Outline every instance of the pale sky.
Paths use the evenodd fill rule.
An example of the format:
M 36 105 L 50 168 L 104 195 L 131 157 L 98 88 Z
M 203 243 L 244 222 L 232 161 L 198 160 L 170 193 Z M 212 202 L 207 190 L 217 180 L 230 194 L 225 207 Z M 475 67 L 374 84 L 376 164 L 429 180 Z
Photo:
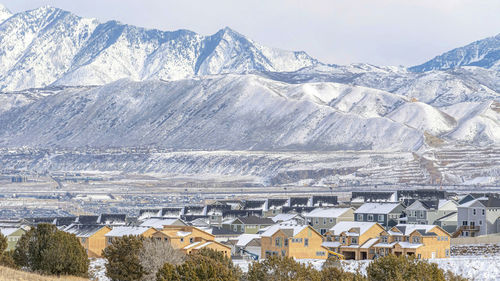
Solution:
M 379 65 L 403 65 L 408 66 L 422 63 L 444 52 L 480 39 L 500 34 L 500 0 L 302 0 L 176 0 L 46 0 L 0 0 L 11 12 L 19 12 L 45 5 L 49 5 L 70 11 L 80 16 L 96 18 L 102 22 L 113 19 L 126 23 L 143 27 L 167 30 L 187 29 L 205 35 L 210 35 L 227 26 L 266 46 L 290 50 L 302 50 L 326 63 L 344 64 L 363 62 Z

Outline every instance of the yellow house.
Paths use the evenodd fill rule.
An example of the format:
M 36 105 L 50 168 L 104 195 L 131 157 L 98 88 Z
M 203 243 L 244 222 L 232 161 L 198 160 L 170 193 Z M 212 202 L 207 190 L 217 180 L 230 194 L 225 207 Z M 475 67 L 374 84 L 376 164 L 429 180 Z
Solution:
M 106 246 L 106 239 L 105 234 L 111 231 L 111 227 L 100 225 L 87 225 L 73 224 L 62 230 L 74 235 L 78 238 L 85 249 L 89 257 L 97 258 L 102 256 L 102 252 Z
M 209 248 L 218 251 L 223 252 L 227 257 L 231 257 L 231 248 L 221 243 L 215 241 L 215 236 L 198 228 L 191 226 L 183 226 L 165 225 L 162 229 L 157 231 L 150 236 L 152 237 L 161 240 L 169 242 L 174 248 L 182 250 L 186 253 L 190 253 L 198 251 L 204 248 Z
M 401 224 L 398 224 L 390 229 L 387 233 L 389 235 L 388 239 L 394 243 L 391 253 L 397 255 L 414 255 L 418 258 L 426 259 L 433 258 L 446 258 L 450 256 L 450 234 L 438 226 L 434 225 Z M 383 236 L 381 239 L 385 239 Z
M 326 259 L 328 256 L 328 249 L 322 246 L 323 236 L 310 226 L 297 226 L 276 225 L 272 226 L 261 235 L 261 257 L 264 258 L 275 255 L 291 257 L 298 259 Z
M 338 223 L 326 233 L 326 240 L 322 245 L 337 253 L 344 255 L 346 259 L 353 259 L 357 260 L 366 259 L 371 259 L 376 255 L 373 249 L 373 245 L 378 242 L 379 235 L 384 231 L 384 227 L 377 223 L 373 222 L 353 222 L 343 221 Z
M 114 239 L 125 236 L 129 236 L 129 235 L 146 237 L 147 238 L 152 237 L 153 234 L 157 232 L 157 230 L 152 227 L 130 226 L 116 226 L 118 227 L 113 227 L 113 229 L 109 232 L 105 234 L 106 240 L 106 247 L 110 245 L 113 241 Z
M 449 257 L 450 253 L 450 235 L 440 227 L 435 225 L 398 224 L 387 231 L 378 223 L 356 222 L 341 222 L 334 227 L 326 234 L 327 240 L 322 245 L 345 256 L 346 259 L 372 259 L 376 257 L 392 254 L 397 255 L 412 255 L 422 259 L 435 258 L 442 258 Z

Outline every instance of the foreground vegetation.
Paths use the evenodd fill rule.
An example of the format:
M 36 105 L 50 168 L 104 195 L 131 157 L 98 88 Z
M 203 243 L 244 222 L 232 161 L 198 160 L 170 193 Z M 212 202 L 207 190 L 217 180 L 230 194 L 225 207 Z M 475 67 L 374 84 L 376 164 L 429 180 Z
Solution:
M 58 276 L 45 276 L 37 274 L 14 269 L 6 267 L 0 266 L 0 281 L 63 281 L 61 280 L 70 281 L 87 281 L 89 280 L 80 277 L 66 276 L 56 277 Z

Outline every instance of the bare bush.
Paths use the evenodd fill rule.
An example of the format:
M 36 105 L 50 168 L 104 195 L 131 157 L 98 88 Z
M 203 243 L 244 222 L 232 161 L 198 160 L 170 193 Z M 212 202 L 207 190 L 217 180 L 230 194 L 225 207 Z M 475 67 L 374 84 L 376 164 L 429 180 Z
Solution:
M 144 281 L 156 281 L 156 274 L 160 268 L 162 268 L 165 263 L 168 263 L 174 265 L 178 265 L 182 264 L 185 260 L 185 254 L 179 250 L 175 249 L 167 242 L 154 239 L 147 239 L 143 241 L 143 246 L 139 253 L 139 257 L 140 263 L 146 273 L 141 280 Z

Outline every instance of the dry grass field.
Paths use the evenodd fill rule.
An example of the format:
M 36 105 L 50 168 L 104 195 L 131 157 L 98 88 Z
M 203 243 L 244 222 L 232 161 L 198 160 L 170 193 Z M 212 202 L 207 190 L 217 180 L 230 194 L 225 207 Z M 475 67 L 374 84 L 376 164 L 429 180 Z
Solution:
M 74 281 L 88 281 L 88 279 L 80 278 L 79 277 L 65 276 L 58 277 L 54 276 L 44 276 L 26 272 L 12 269 L 4 267 L 0 267 L 0 281 L 59 281 L 63 280 Z

